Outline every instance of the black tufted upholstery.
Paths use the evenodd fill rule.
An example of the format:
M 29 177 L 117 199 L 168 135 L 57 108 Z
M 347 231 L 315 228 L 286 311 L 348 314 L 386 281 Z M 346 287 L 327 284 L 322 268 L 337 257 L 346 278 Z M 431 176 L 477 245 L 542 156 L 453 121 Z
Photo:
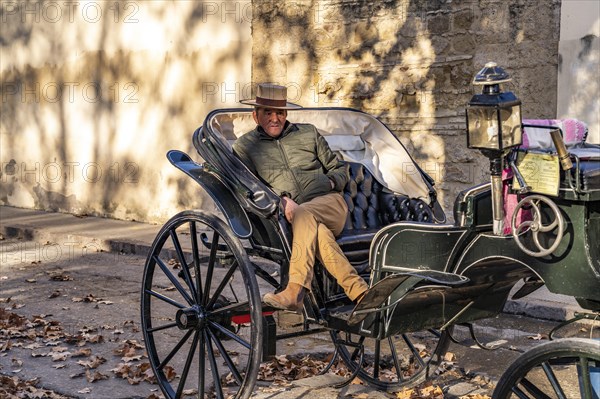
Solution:
M 337 241 L 352 264 L 361 272 L 365 272 L 368 265 L 368 255 L 370 244 L 376 232 L 383 226 L 402 220 L 425 222 L 433 222 L 433 216 L 431 208 L 423 201 L 419 199 L 412 199 L 407 196 L 394 194 L 385 189 L 361 163 L 348 163 L 349 180 L 343 192 L 349 210 L 344 230 Z

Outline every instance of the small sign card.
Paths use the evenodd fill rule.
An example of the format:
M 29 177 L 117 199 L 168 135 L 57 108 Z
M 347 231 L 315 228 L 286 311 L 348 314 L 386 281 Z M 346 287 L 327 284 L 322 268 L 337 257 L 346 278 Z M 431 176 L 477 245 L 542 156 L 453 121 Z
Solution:
M 518 158 L 516 164 L 524 179 L 527 185 L 531 187 L 531 191 L 551 196 L 558 196 L 560 181 L 560 169 L 558 155 L 533 153 L 529 152 L 525 153 L 523 152 L 518 154 Z M 516 178 L 513 178 L 513 188 L 517 189 L 521 188 Z

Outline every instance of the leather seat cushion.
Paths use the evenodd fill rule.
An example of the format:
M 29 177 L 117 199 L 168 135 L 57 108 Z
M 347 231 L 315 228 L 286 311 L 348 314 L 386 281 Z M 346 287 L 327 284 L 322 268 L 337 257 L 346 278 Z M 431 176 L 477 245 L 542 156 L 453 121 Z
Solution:
M 337 242 L 351 263 L 357 267 L 368 261 L 369 249 L 374 236 L 380 228 L 389 224 L 404 220 L 427 222 L 433 221 L 432 209 L 423 201 L 419 199 L 412 199 L 404 195 L 397 195 L 386 190 L 362 164 L 348 162 L 349 180 L 343 192 L 344 198 L 348 206 L 348 214 L 342 234 L 337 238 Z

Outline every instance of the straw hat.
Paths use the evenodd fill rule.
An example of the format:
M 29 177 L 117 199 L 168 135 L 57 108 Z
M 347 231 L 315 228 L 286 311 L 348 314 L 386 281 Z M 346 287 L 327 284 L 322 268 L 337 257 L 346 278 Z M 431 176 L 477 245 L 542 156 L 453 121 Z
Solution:
M 302 108 L 301 106 L 293 103 L 287 102 L 287 88 L 283 86 L 265 83 L 258 84 L 256 99 L 251 99 L 241 100 L 240 103 L 257 107 L 260 107 L 276 109 L 297 109 Z

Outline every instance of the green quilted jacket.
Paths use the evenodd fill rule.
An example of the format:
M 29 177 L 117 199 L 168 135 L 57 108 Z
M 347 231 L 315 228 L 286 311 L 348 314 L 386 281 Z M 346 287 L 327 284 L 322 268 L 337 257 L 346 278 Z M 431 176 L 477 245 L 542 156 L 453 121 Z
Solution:
M 321 136 L 313 125 L 307 124 L 294 124 L 286 122 L 284 130 L 278 138 L 269 137 L 260 126 L 237 139 L 233 146 L 234 152 L 252 172 L 265 181 L 279 195 L 287 195 L 299 204 L 309 201 L 314 198 L 335 191 L 342 191 L 348 179 L 344 163 L 339 161 L 329 147 L 325 139 Z M 335 182 L 332 190 L 330 181 Z

